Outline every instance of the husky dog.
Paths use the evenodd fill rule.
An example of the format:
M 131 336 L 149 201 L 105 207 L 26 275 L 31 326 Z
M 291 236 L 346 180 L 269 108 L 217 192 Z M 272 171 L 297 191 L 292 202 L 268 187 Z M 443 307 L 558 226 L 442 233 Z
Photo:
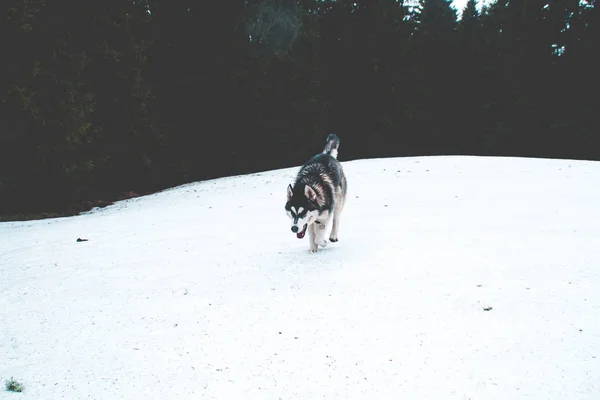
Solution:
M 287 200 L 285 209 L 292 222 L 291 231 L 296 234 L 297 238 L 302 239 L 308 230 L 310 242 L 310 252 L 317 252 L 319 245 L 324 247 L 328 244 L 326 236 L 331 227 L 331 233 L 328 239 L 332 242 L 337 242 L 340 216 L 345 202 L 347 183 L 342 167 L 337 157 L 340 140 L 336 134 L 329 134 L 326 140 L 326 144 L 322 153 L 316 155 L 304 164 L 299 171 L 293 186 L 290 184 L 287 189 Z

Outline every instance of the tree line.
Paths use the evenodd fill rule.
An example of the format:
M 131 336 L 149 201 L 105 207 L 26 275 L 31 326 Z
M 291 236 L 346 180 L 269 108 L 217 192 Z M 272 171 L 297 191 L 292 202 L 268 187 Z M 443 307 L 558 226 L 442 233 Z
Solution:
M 327 133 L 336 132 L 342 139 L 341 159 L 459 154 L 565 158 L 600 160 L 600 150 L 595 144 L 600 132 L 597 120 L 600 61 L 599 13 L 595 0 L 498 0 L 490 4 L 469 0 L 464 10 L 456 11 L 448 0 L 238 0 L 201 2 L 189 0 L 4 0 L 0 12 L 0 214 L 63 212 L 88 199 L 115 199 L 125 191 L 147 193 L 190 181 L 298 165 L 320 150 Z

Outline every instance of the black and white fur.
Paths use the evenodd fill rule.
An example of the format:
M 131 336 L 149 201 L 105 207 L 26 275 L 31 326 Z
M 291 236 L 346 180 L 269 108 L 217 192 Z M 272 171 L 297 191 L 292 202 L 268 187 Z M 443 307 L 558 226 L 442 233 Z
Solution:
M 330 229 L 329 241 L 337 243 L 340 217 L 345 201 L 347 185 L 346 178 L 341 165 L 337 158 L 340 139 L 336 134 L 329 134 L 326 140 L 326 144 L 322 153 L 316 155 L 304 164 L 299 171 L 293 186 L 289 185 L 287 189 L 287 201 L 285 207 L 286 211 L 292 222 L 291 230 L 299 239 L 303 238 L 308 229 L 310 244 L 310 252 L 317 252 L 319 245 L 324 247 L 328 244 L 327 235 Z

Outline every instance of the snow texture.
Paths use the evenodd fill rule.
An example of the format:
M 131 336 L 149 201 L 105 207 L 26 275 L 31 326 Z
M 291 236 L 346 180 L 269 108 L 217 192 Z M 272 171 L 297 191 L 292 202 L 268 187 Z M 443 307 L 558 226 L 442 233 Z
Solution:
M 482 157 L 413 157 L 342 162 L 350 185 L 340 225 L 340 240 L 312 255 L 308 250 L 308 238 L 297 240 L 284 210 L 286 190 L 298 167 L 189 184 L 69 218 L 0 223 L 0 381 L 13 378 L 24 386 L 22 394 L 0 390 L 0 399 L 482 399 L 486 400 L 549 399 L 600 400 L 600 162 Z

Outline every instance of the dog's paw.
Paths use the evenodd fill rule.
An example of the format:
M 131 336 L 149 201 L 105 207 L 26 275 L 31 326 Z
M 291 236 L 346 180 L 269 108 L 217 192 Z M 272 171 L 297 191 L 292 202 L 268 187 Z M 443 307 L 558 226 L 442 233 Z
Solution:
M 324 234 L 320 234 L 316 236 L 314 242 L 318 245 L 324 247 L 325 247 L 328 245 L 327 236 Z
M 318 245 L 316 244 L 311 243 L 309 251 L 311 253 L 316 253 L 318 250 Z
M 337 242 L 338 242 L 339 239 L 336 237 L 330 237 L 329 240 L 334 243 Z

